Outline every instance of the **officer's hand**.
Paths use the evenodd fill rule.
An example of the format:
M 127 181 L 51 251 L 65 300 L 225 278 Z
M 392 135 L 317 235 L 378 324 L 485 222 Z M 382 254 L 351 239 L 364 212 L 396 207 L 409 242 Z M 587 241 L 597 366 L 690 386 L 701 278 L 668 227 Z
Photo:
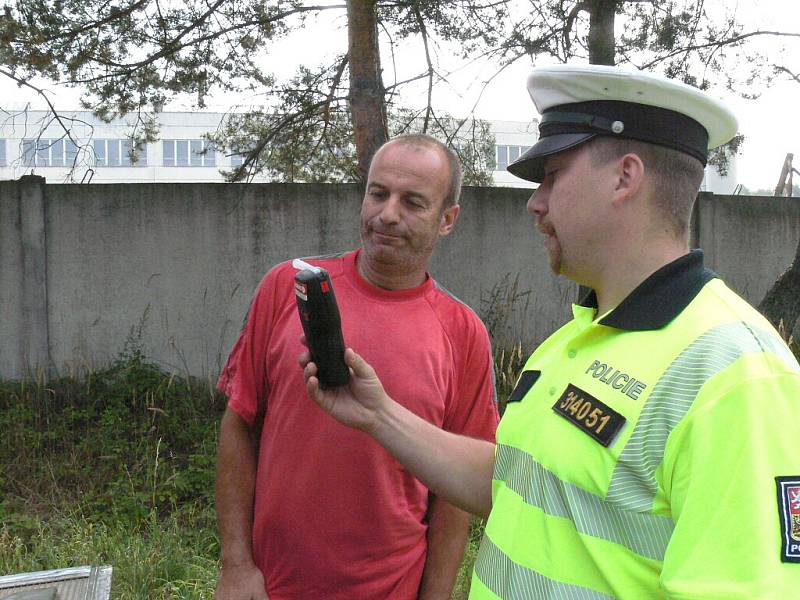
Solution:
M 214 598 L 216 600 L 268 600 L 262 573 L 254 564 L 239 566 L 223 567 L 220 572 Z
M 347 385 L 331 389 L 322 389 L 316 376 L 317 370 L 315 363 L 311 362 L 309 351 L 300 355 L 300 364 L 304 369 L 308 395 L 322 408 L 343 424 L 372 433 L 379 422 L 382 410 L 390 401 L 373 368 L 351 349 L 347 348 L 343 357 L 351 372 L 351 378 Z

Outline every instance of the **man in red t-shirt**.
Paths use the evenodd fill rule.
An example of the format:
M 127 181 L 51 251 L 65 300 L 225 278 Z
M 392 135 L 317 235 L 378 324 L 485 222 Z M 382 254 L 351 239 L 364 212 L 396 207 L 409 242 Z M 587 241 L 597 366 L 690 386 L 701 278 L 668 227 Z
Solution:
M 261 282 L 249 310 L 247 321 L 223 369 L 218 386 L 228 395 L 228 407 L 221 424 L 217 481 L 217 505 L 223 562 L 216 593 L 217 600 L 261 599 L 282 600 L 398 600 L 450 598 L 469 527 L 468 515 L 434 496 L 369 436 L 330 420 L 308 397 L 296 357 L 300 354 L 302 329 L 296 311 L 291 263 L 275 266 Z M 415 135 L 398 137 L 381 147 L 372 161 L 361 213 L 362 247 L 353 252 L 305 261 L 329 271 L 339 304 L 344 339 L 374 365 L 391 395 L 412 411 L 443 430 L 493 441 L 497 419 L 491 350 L 485 327 L 471 310 L 439 287 L 426 271 L 437 240 L 452 231 L 458 216 L 461 173 L 456 155 L 431 137 Z

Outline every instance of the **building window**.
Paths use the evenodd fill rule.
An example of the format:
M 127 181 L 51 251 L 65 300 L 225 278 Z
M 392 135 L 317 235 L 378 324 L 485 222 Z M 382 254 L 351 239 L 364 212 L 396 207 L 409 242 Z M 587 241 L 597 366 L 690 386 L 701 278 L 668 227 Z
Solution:
M 162 140 L 163 154 L 163 166 L 216 166 L 216 151 L 212 144 L 206 140 L 200 139 L 193 140 Z
M 6 166 L 6 140 L 4 139 L 0 139 L 0 166 Z
M 132 160 L 132 154 L 133 144 L 130 139 L 95 139 L 93 143 L 96 162 L 97 166 L 147 166 L 147 158 L 146 145 L 137 148 L 136 153 L 136 162 Z
M 525 152 L 530 148 L 530 146 L 508 145 L 496 145 L 496 171 L 502 171 L 506 170 L 507 166 L 515 161 Z
M 61 138 L 59 139 L 29 138 L 31 139 L 23 139 L 23 165 L 28 166 L 51 167 L 72 167 L 76 161 L 78 147 L 70 140 Z
M 496 145 L 496 170 L 500 171 L 506 169 L 508 164 L 508 146 L 504 145 Z

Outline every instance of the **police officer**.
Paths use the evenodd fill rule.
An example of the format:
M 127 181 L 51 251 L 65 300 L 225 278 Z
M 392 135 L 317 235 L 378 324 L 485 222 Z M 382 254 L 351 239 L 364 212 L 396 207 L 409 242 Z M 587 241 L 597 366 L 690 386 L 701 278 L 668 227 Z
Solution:
M 541 117 L 539 141 L 508 169 L 521 178 L 541 183 L 527 205 L 544 237 L 552 270 L 592 289 L 586 301 L 572 307 L 574 318 L 541 344 L 528 360 L 511 395 L 494 444 L 448 434 L 421 421 L 387 396 L 371 368 L 350 349 L 345 356 L 355 375 L 348 388 L 321 392 L 307 354 L 301 356 L 310 396 L 337 419 L 370 433 L 436 493 L 488 520 L 473 577 L 470 598 L 786 598 L 800 595 L 800 470 L 797 427 L 800 422 L 800 365 L 768 322 L 703 265 L 702 251 L 689 251 L 689 219 L 709 150 L 728 141 L 736 132 L 736 118 L 723 104 L 692 87 L 651 75 L 602 66 L 559 66 L 535 69 L 527 83 Z

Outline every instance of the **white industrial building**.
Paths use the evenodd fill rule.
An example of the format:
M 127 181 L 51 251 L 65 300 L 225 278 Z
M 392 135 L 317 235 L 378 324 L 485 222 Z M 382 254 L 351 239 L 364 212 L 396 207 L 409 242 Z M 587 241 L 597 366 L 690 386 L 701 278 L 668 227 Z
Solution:
M 224 113 L 200 112 L 162 112 L 157 114 L 160 138 L 158 142 L 146 144 L 132 162 L 130 134 L 138 125 L 138 116 L 133 114 L 107 123 L 87 111 L 60 114 L 63 126 L 49 112 L 29 110 L 14 112 L 5 111 L 0 118 L 0 180 L 16 179 L 31 173 L 43 176 L 52 183 L 224 182 L 221 170 L 229 170 L 241 163 L 241 158 L 231 152 L 210 147 L 203 135 L 216 130 L 225 117 Z M 495 139 L 496 169 L 493 173 L 494 185 L 506 187 L 536 187 L 511 175 L 504 169 L 536 140 L 538 122 L 534 120 L 528 123 L 511 121 L 489 121 Z M 721 178 L 714 168 L 707 169 L 702 190 L 725 194 L 733 193 L 736 182 L 735 161 L 732 161 L 728 176 Z M 69 138 L 64 135 L 65 127 L 72 133 Z M 265 181 L 265 177 L 256 177 L 254 181 Z

